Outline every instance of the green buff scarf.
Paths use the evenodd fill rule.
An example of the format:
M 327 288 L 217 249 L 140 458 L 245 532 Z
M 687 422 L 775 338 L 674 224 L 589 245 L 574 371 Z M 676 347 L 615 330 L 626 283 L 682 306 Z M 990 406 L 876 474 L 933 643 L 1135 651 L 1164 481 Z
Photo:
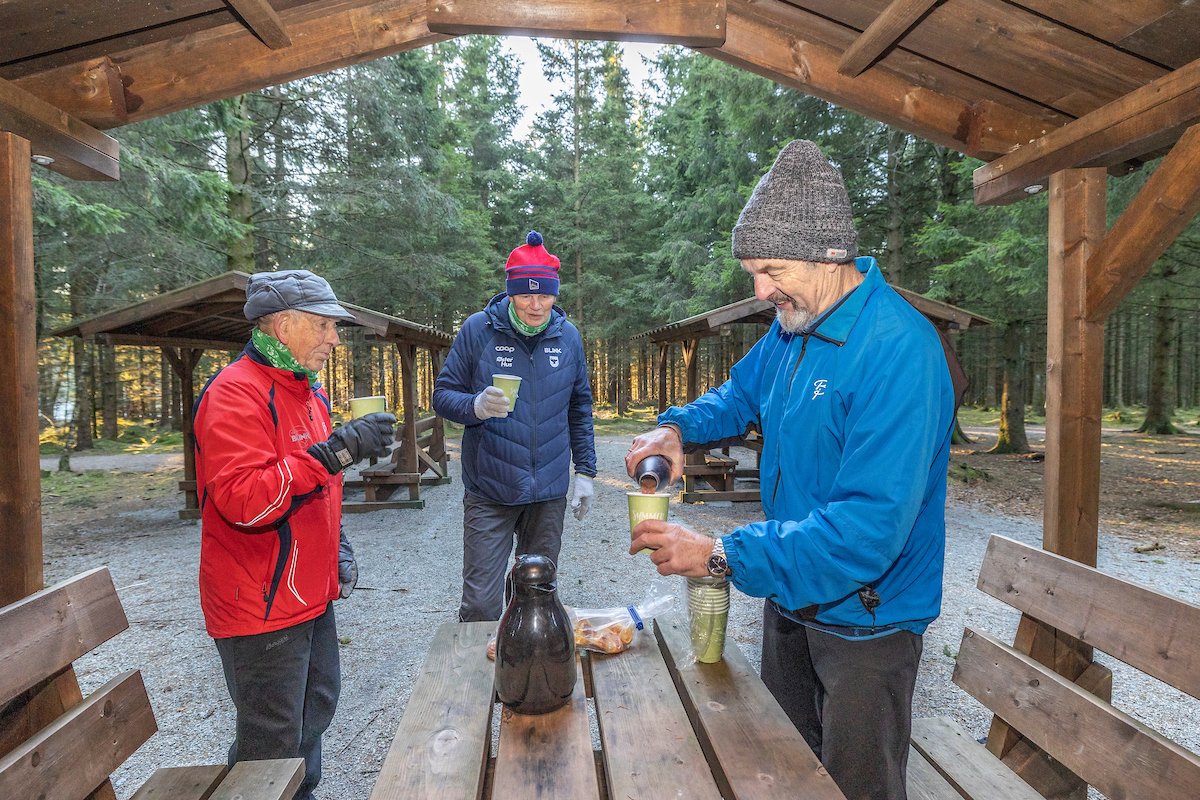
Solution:
M 252 331 L 252 342 L 258 350 L 266 359 L 271 366 L 297 373 L 303 373 L 308 377 L 309 385 L 314 387 L 318 382 L 318 374 L 303 367 L 291 352 L 283 343 L 256 327 Z
M 546 321 L 537 327 L 532 327 L 524 323 L 518 316 L 514 306 L 510 300 L 508 308 L 509 318 L 516 330 L 523 335 L 527 337 L 531 337 L 540 333 L 546 329 L 550 323 L 551 317 L 548 316 Z

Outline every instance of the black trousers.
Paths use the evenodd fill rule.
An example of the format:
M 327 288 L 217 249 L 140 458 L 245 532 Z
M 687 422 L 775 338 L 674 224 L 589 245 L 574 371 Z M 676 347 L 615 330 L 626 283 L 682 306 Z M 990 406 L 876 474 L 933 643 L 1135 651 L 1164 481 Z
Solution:
M 914 687 L 922 649 L 922 637 L 904 630 L 875 639 L 849 640 L 805 626 L 786 617 L 768 599 L 764 605 L 761 677 L 848 800 L 906 800 L 906 774 Z
M 236 710 L 236 737 L 229 751 L 229 766 L 239 761 L 302 757 L 305 761 L 305 777 L 295 796 L 296 800 L 310 800 L 321 776 L 321 738 L 332 721 L 340 691 L 340 661 L 334 611 L 331 603 L 320 617 L 305 623 L 270 633 L 214 640 L 221 658 L 228 689 Z
M 516 536 L 516 554 L 532 553 L 546 556 L 558 564 L 564 525 L 566 497 L 524 505 L 509 506 L 493 503 L 482 497 L 466 491 L 464 495 L 464 544 L 463 587 L 459 618 L 461 622 L 498 620 L 505 609 L 504 585 Z

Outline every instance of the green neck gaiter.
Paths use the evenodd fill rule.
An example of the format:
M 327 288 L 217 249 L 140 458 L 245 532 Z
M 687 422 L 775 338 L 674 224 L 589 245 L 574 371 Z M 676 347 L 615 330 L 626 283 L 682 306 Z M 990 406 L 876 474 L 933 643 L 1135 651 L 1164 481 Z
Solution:
M 514 327 L 518 332 L 527 337 L 531 337 L 540 333 L 548 327 L 551 318 L 548 316 L 546 321 L 538 327 L 532 327 L 524 323 L 518 316 L 514 306 L 510 300 L 508 308 L 509 318 Z
M 281 342 L 263 331 L 256 327 L 252 331 L 252 341 L 255 346 L 271 366 L 297 373 L 302 373 L 308 376 L 309 386 L 315 386 L 318 381 L 317 373 L 303 367 L 287 347 Z

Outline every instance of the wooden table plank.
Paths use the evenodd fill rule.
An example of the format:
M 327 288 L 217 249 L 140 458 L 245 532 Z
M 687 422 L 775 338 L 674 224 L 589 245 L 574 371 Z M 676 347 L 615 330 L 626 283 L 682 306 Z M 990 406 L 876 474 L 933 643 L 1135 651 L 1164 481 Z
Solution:
M 653 634 L 645 630 L 626 652 L 610 656 L 590 654 L 592 692 L 598 717 L 609 796 L 615 798 L 646 798 L 660 796 L 669 788 L 672 797 L 720 800 L 721 796 Z
M 136 791 L 130 800 L 207 800 L 229 771 L 226 765 L 212 765 L 208 766 L 174 767 L 159 768 L 152 774 L 151 778 Z
M 523 800 L 596 800 L 600 797 L 582 675 L 576 683 L 572 702 L 554 712 L 533 716 L 516 714 L 506 708 L 502 711 L 499 745 L 490 797 L 500 800 L 519 798 Z
M 908 800 L 962 800 L 962 796 L 915 748 L 909 747 L 906 784 Z
M 727 640 L 723 660 L 715 664 L 689 663 L 686 655 L 691 650 L 687 625 L 681 621 L 655 621 L 655 631 L 667 664 L 724 796 L 741 800 L 785 799 L 822 800 L 846 800 L 838 788 L 733 642 Z
M 414 798 L 453 800 L 460 798 L 474 800 L 482 796 L 486 764 L 489 754 L 493 693 L 494 663 L 486 658 L 486 644 L 496 625 L 493 621 L 473 623 L 446 623 L 440 627 L 432 643 L 371 796 L 371 800 L 407 800 Z

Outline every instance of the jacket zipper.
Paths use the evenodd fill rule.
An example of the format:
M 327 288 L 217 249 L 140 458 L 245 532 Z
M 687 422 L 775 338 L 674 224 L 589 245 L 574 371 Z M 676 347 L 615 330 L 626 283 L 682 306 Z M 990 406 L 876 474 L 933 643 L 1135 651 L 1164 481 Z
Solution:
M 798 368 L 805 355 L 808 341 L 808 336 L 804 334 L 802 342 L 802 347 L 789 378 L 787 389 L 785 396 L 784 408 L 786 409 L 788 399 L 790 399 L 790 394 Z M 772 495 L 772 503 L 774 503 L 776 498 L 782 475 L 782 458 L 778 459 L 779 466 L 773 488 Z

